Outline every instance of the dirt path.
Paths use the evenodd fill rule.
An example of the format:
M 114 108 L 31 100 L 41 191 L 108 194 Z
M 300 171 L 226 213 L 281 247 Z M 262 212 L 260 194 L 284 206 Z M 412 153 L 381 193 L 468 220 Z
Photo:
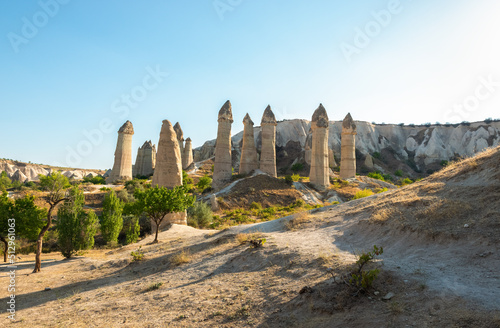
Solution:
M 468 303 L 490 310 L 500 310 L 500 245 L 492 245 L 485 241 L 471 240 L 430 239 L 429 237 L 410 232 L 392 231 L 387 227 L 376 224 L 368 224 L 365 217 L 346 218 L 341 214 L 347 208 L 357 206 L 355 201 L 326 209 L 310 216 L 309 220 L 313 222 L 311 226 L 296 232 L 283 232 L 286 223 L 292 216 L 269 222 L 232 228 L 234 231 L 245 232 L 257 231 L 270 233 L 277 242 L 307 256 L 317 256 L 322 254 L 334 254 L 347 261 L 355 261 L 353 253 L 372 249 L 373 245 L 385 247 L 382 257 L 383 268 L 394 272 L 406 281 L 416 282 L 436 292 L 440 299 L 458 296 L 464 298 Z

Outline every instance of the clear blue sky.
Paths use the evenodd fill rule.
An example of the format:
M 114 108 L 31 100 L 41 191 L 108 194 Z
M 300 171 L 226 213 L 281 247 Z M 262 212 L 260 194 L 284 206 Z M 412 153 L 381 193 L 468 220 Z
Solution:
M 190 1 L 70 0 L 12 1 L 2 0 L 0 4 L 0 108 L 1 112 L 0 157 L 57 165 L 69 165 L 86 168 L 108 168 L 112 167 L 118 127 L 128 119 L 134 124 L 134 161 L 137 148 L 150 138 L 157 145 L 162 120 L 179 121 L 186 137 L 191 137 L 195 147 L 216 136 L 218 110 L 228 98 L 233 103 L 233 135 L 241 130 L 243 117 L 248 112 L 257 125 L 265 108 L 270 103 L 278 119 L 309 118 L 320 102 L 324 104 L 331 120 L 341 120 L 349 111 L 356 120 L 392 123 L 458 122 L 500 118 L 500 4 L 497 0 L 385 1 L 207 0 Z M 85 131 L 99 131 L 100 135 L 85 136 Z

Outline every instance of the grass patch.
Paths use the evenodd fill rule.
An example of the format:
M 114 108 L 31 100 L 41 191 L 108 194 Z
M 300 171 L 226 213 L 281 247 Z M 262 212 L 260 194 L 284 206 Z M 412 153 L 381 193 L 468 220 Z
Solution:
M 358 191 L 353 198 L 353 200 L 362 198 L 370 196 L 374 194 L 372 190 L 368 189 L 364 189 L 359 191 Z
M 181 265 L 182 264 L 189 263 L 191 260 L 191 255 L 189 251 L 185 250 L 182 251 L 172 256 L 171 263 L 177 266 Z

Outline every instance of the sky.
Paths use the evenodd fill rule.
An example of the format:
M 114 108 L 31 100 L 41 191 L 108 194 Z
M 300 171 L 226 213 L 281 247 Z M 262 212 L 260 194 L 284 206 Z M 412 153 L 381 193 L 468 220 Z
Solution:
M 181 123 L 185 138 L 190 137 L 195 148 L 217 136 L 217 113 L 226 100 L 231 100 L 234 120 L 231 133 L 236 134 L 243 129 L 242 120 L 247 112 L 258 126 L 264 110 L 269 103 L 278 120 L 299 118 L 309 120 L 320 103 L 324 105 L 331 120 L 342 120 L 349 111 L 355 120 L 383 123 L 471 122 L 500 117 L 500 4 L 497 0 L 466 1 L 462 0 L 365 0 L 349 1 L 327 0 L 179 0 L 54 0 L 26 1 L 4 0 L 0 2 L 0 123 L 0 158 L 62 166 L 105 169 L 112 168 L 118 128 L 128 119 L 134 124 L 133 157 L 146 139 L 158 144 L 162 120 Z

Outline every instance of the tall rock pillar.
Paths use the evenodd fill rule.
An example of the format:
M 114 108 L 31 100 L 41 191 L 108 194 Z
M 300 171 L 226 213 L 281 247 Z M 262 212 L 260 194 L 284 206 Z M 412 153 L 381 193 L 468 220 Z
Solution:
M 182 158 L 184 151 L 184 143 L 183 132 L 178 121 L 176 123 L 173 128 L 176 133 L 176 135 L 179 145 L 181 156 Z
M 180 149 L 176 133 L 170 121 L 166 120 L 163 120 L 158 146 L 158 151 L 156 157 L 156 161 L 155 168 L 152 180 L 152 188 L 157 186 L 171 188 L 182 185 L 182 166 Z M 171 223 L 186 225 L 187 223 L 187 216 L 185 211 L 183 212 L 167 214 L 164 218 L 161 224 L 160 229 Z M 152 228 L 155 229 L 155 222 L 151 220 Z
M 184 170 L 188 168 L 193 162 L 193 161 L 192 140 L 188 137 L 185 141 L 185 147 L 184 147 L 182 159 L 183 167 Z
M 341 157 L 340 174 L 340 178 L 346 180 L 344 179 L 354 178 L 356 175 L 356 168 L 355 145 L 356 126 L 349 112 L 344 120 L 342 125 L 341 144 Z
M 233 122 L 232 110 L 230 101 L 228 100 L 221 108 L 218 115 L 218 128 L 215 153 L 215 158 L 212 187 L 216 190 L 220 189 L 225 184 L 231 180 L 232 172 L 231 143 L 231 125 Z
M 114 164 L 110 176 L 106 179 L 107 183 L 113 183 L 119 180 L 132 180 L 132 137 L 134 132 L 133 126 L 131 122 L 127 120 L 121 127 L 118 131 L 118 138 L 115 153 Z
M 272 111 L 270 106 L 268 105 L 264 112 L 261 122 L 262 134 L 262 140 L 260 162 L 260 170 L 268 174 L 273 177 L 277 177 L 276 162 L 276 127 L 277 123 L 273 112 Z
M 313 114 L 311 123 L 312 135 L 311 163 L 310 174 L 310 182 L 317 188 L 323 190 L 329 187 L 329 163 L 328 159 L 329 155 L 328 140 L 328 124 L 329 126 L 327 112 L 321 103 Z
M 251 119 L 248 113 L 247 113 L 243 120 L 244 128 L 242 143 L 241 157 L 240 160 L 239 174 L 247 174 L 257 169 L 258 167 L 257 154 L 254 137 L 254 129 L 253 127 L 254 123 Z

